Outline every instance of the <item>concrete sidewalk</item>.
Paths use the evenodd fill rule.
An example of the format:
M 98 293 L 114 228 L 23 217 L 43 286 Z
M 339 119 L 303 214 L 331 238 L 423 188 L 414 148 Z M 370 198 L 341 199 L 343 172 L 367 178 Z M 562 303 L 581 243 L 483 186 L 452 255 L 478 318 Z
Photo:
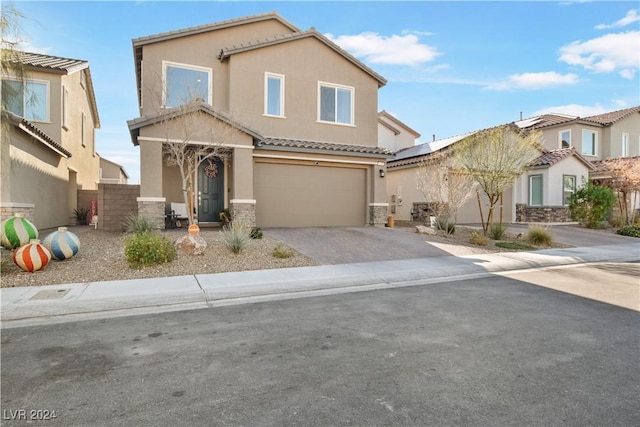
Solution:
M 37 287 L 1 288 L 0 317 L 4 327 L 9 327 L 152 312 L 198 308 L 289 298 L 293 298 L 425 284 L 472 277 L 480 277 L 499 272 L 600 262 L 640 262 L 640 247 L 634 244 L 583 247 L 566 249 L 554 249 L 531 252 L 510 252 L 348 264 L 170 277 L 108 282 L 98 282 Z

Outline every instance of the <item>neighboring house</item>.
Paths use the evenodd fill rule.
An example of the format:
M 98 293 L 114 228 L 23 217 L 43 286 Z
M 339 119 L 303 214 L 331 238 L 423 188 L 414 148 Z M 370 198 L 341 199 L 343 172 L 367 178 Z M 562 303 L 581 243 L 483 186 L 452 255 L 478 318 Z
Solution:
M 516 181 L 513 186 L 504 193 L 503 206 L 504 222 L 570 221 L 568 207 L 570 195 L 597 170 L 591 162 L 614 156 L 637 156 L 640 149 L 640 106 L 628 109 L 582 118 L 550 114 L 514 122 L 521 130 L 539 130 L 544 151 L 532 164 L 531 168 Z M 394 160 L 388 162 L 387 180 L 392 210 L 396 211 L 396 220 L 408 220 L 429 202 L 416 186 L 418 169 L 422 163 L 454 148 L 456 143 L 476 133 L 471 133 L 406 148 L 397 152 Z M 475 196 L 458 210 L 457 223 L 480 223 L 480 217 L 477 201 Z M 393 203 L 398 188 L 402 188 L 403 204 L 395 207 Z M 481 201 L 485 213 L 488 205 L 486 198 L 482 196 Z
M 417 132 L 401 121 L 394 116 L 384 110 L 378 113 L 378 145 L 383 148 L 396 152 L 402 149 L 411 147 L 416 145 L 416 141 L 421 135 Z
M 100 158 L 100 163 L 99 182 L 107 184 L 128 184 L 129 175 L 127 173 L 124 167 L 118 164 L 101 157 Z
M 2 129 L 2 155 L 0 209 L 3 219 L 19 212 L 31 219 L 38 228 L 42 229 L 66 225 L 73 222 L 74 211 L 77 207 L 77 193 L 79 189 L 97 190 L 99 171 L 99 157 L 95 150 L 95 131 L 100 125 L 88 61 L 17 51 L 15 58 L 25 68 L 26 76 L 24 82 L 13 74 L 2 74 L 2 101 L 7 110 Z
M 140 117 L 128 122 L 133 144 L 140 147 L 141 171 L 139 211 L 160 221 L 170 208 L 170 203 L 183 203 L 180 175 L 176 167 L 169 167 L 163 157 L 163 141 L 184 138 L 170 131 L 166 118 L 171 115 L 173 123 L 199 116 L 204 128 L 213 122 L 238 129 L 233 138 L 220 144 L 225 154 L 217 163 L 214 173 L 207 173 L 208 162 L 204 162 L 193 181 L 196 185 L 193 202 L 199 224 L 216 223 L 222 210 L 229 208 L 233 219 L 262 227 L 382 225 L 387 221 L 388 209 L 384 176 L 387 158 L 392 157 L 391 151 L 378 146 L 378 89 L 386 84 L 385 79 L 315 30 L 302 31 L 274 12 L 133 39 Z M 203 145 L 212 143 L 212 139 L 205 136 L 188 142 Z M 180 110 L 179 106 L 199 99 L 189 111 Z

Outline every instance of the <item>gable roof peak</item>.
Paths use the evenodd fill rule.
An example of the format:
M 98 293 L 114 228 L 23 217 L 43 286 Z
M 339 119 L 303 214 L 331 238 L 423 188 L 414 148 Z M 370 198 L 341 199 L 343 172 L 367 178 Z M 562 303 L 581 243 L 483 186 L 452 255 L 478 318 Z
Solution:
M 164 32 L 152 35 L 145 36 L 133 39 L 132 41 L 134 48 L 144 45 L 177 38 L 209 32 L 231 27 L 274 19 L 280 22 L 292 32 L 298 32 L 301 30 L 274 11 L 265 13 L 252 15 L 215 22 L 197 26 L 194 26 L 182 29 Z

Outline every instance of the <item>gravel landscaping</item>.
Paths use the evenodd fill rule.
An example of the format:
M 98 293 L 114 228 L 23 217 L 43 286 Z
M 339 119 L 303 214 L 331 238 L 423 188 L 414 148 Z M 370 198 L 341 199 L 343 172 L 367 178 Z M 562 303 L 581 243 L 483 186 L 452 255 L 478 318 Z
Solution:
M 170 263 L 137 269 L 130 268 L 124 254 L 125 239 L 131 234 L 121 233 L 111 233 L 88 228 L 77 232 L 81 245 L 79 253 L 71 259 L 63 261 L 52 260 L 46 267 L 33 273 L 24 272 L 10 261 L 2 268 L 1 287 L 37 286 L 160 277 L 216 273 L 239 271 L 309 266 L 318 265 L 315 261 L 294 251 L 291 258 L 278 258 L 272 255 L 273 250 L 280 242 L 264 233 L 263 239 L 252 240 L 251 244 L 240 254 L 235 255 L 224 246 L 218 228 L 201 229 L 200 236 L 206 240 L 208 246 L 203 255 L 188 255 L 178 252 L 177 258 Z M 424 235 L 425 241 L 437 242 L 465 246 L 469 253 L 485 253 L 510 251 L 510 249 L 497 247 L 495 241 L 489 239 L 484 246 L 470 243 L 472 233 L 481 229 L 459 226 L 453 235 L 447 235 L 440 231 L 433 235 Z M 160 232 L 172 241 L 186 234 L 185 229 L 175 229 Z M 506 233 L 502 241 L 515 242 L 523 242 L 523 236 Z M 11 251 L 1 249 L 2 260 L 10 257 Z M 43 237 L 53 230 L 46 230 L 39 233 Z M 415 227 L 407 227 L 406 232 L 414 232 Z M 567 247 L 560 243 L 555 243 L 552 247 Z
M 24 272 L 10 261 L 2 268 L 1 287 L 37 286 L 119 280 L 186 275 L 307 266 L 316 265 L 314 261 L 297 253 L 289 258 L 277 258 L 272 255 L 273 248 L 280 242 L 266 235 L 261 239 L 252 240 L 251 244 L 240 254 L 235 255 L 226 248 L 222 242 L 219 229 L 202 229 L 200 234 L 206 241 L 208 245 L 203 255 L 188 255 L 178 252 L 177 258 L 171 263 L 136 269 L 130 268 L 124 255 L 125 240 L 129 234 L 121 233 L 112 233 L 91 229 L 77 233 L 80 240 L 80 251 L 73 258 L 63 261 L 52 260 L 46 267 L 33 273 Z M 187 233 L 183 228 L 161 232 L 172 241 Z M 2 259 L 12 256 L 10 251 L 2 249 Z M 48 232 L 42 231 L 41 236 L 46 236 Z

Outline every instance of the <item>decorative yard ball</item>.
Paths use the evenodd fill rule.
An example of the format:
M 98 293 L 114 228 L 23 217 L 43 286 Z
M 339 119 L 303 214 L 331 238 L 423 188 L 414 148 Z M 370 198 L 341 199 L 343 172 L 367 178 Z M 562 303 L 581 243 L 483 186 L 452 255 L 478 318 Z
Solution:
M 68 231 L 67 227 L 59 227 L 57 231 L 50 233 L 41 243 L 50 251 L 53 258 L 57 260 L 63 260 L 68 259 L 78 253 L 80 245 L 79 238 L 72 232 Z
M 13 258 L 14 263 L 23 270 L 29 272 L 33 272 L 44 268 L 49 262 L 51 258 L 51 254 L 47 248 L 36 239 L 32 239 L 30 242 L 20 247 L 14 251 Z
M 199 226 L 195 224 L 193 224 L 189 226 L 188 229 L 189 234 L 195 235 L 199 234 L 200 230 Z
M 36 227 L 20 213 L 16 213 L 13 217 L 6 220 L 2 223 L 1 234 L 1 242 L 2 246 L 8 249 L 14 249 L 20 246 L 28 243 L 33 239 L 37 239 L 38 235 L 38 231 Z

